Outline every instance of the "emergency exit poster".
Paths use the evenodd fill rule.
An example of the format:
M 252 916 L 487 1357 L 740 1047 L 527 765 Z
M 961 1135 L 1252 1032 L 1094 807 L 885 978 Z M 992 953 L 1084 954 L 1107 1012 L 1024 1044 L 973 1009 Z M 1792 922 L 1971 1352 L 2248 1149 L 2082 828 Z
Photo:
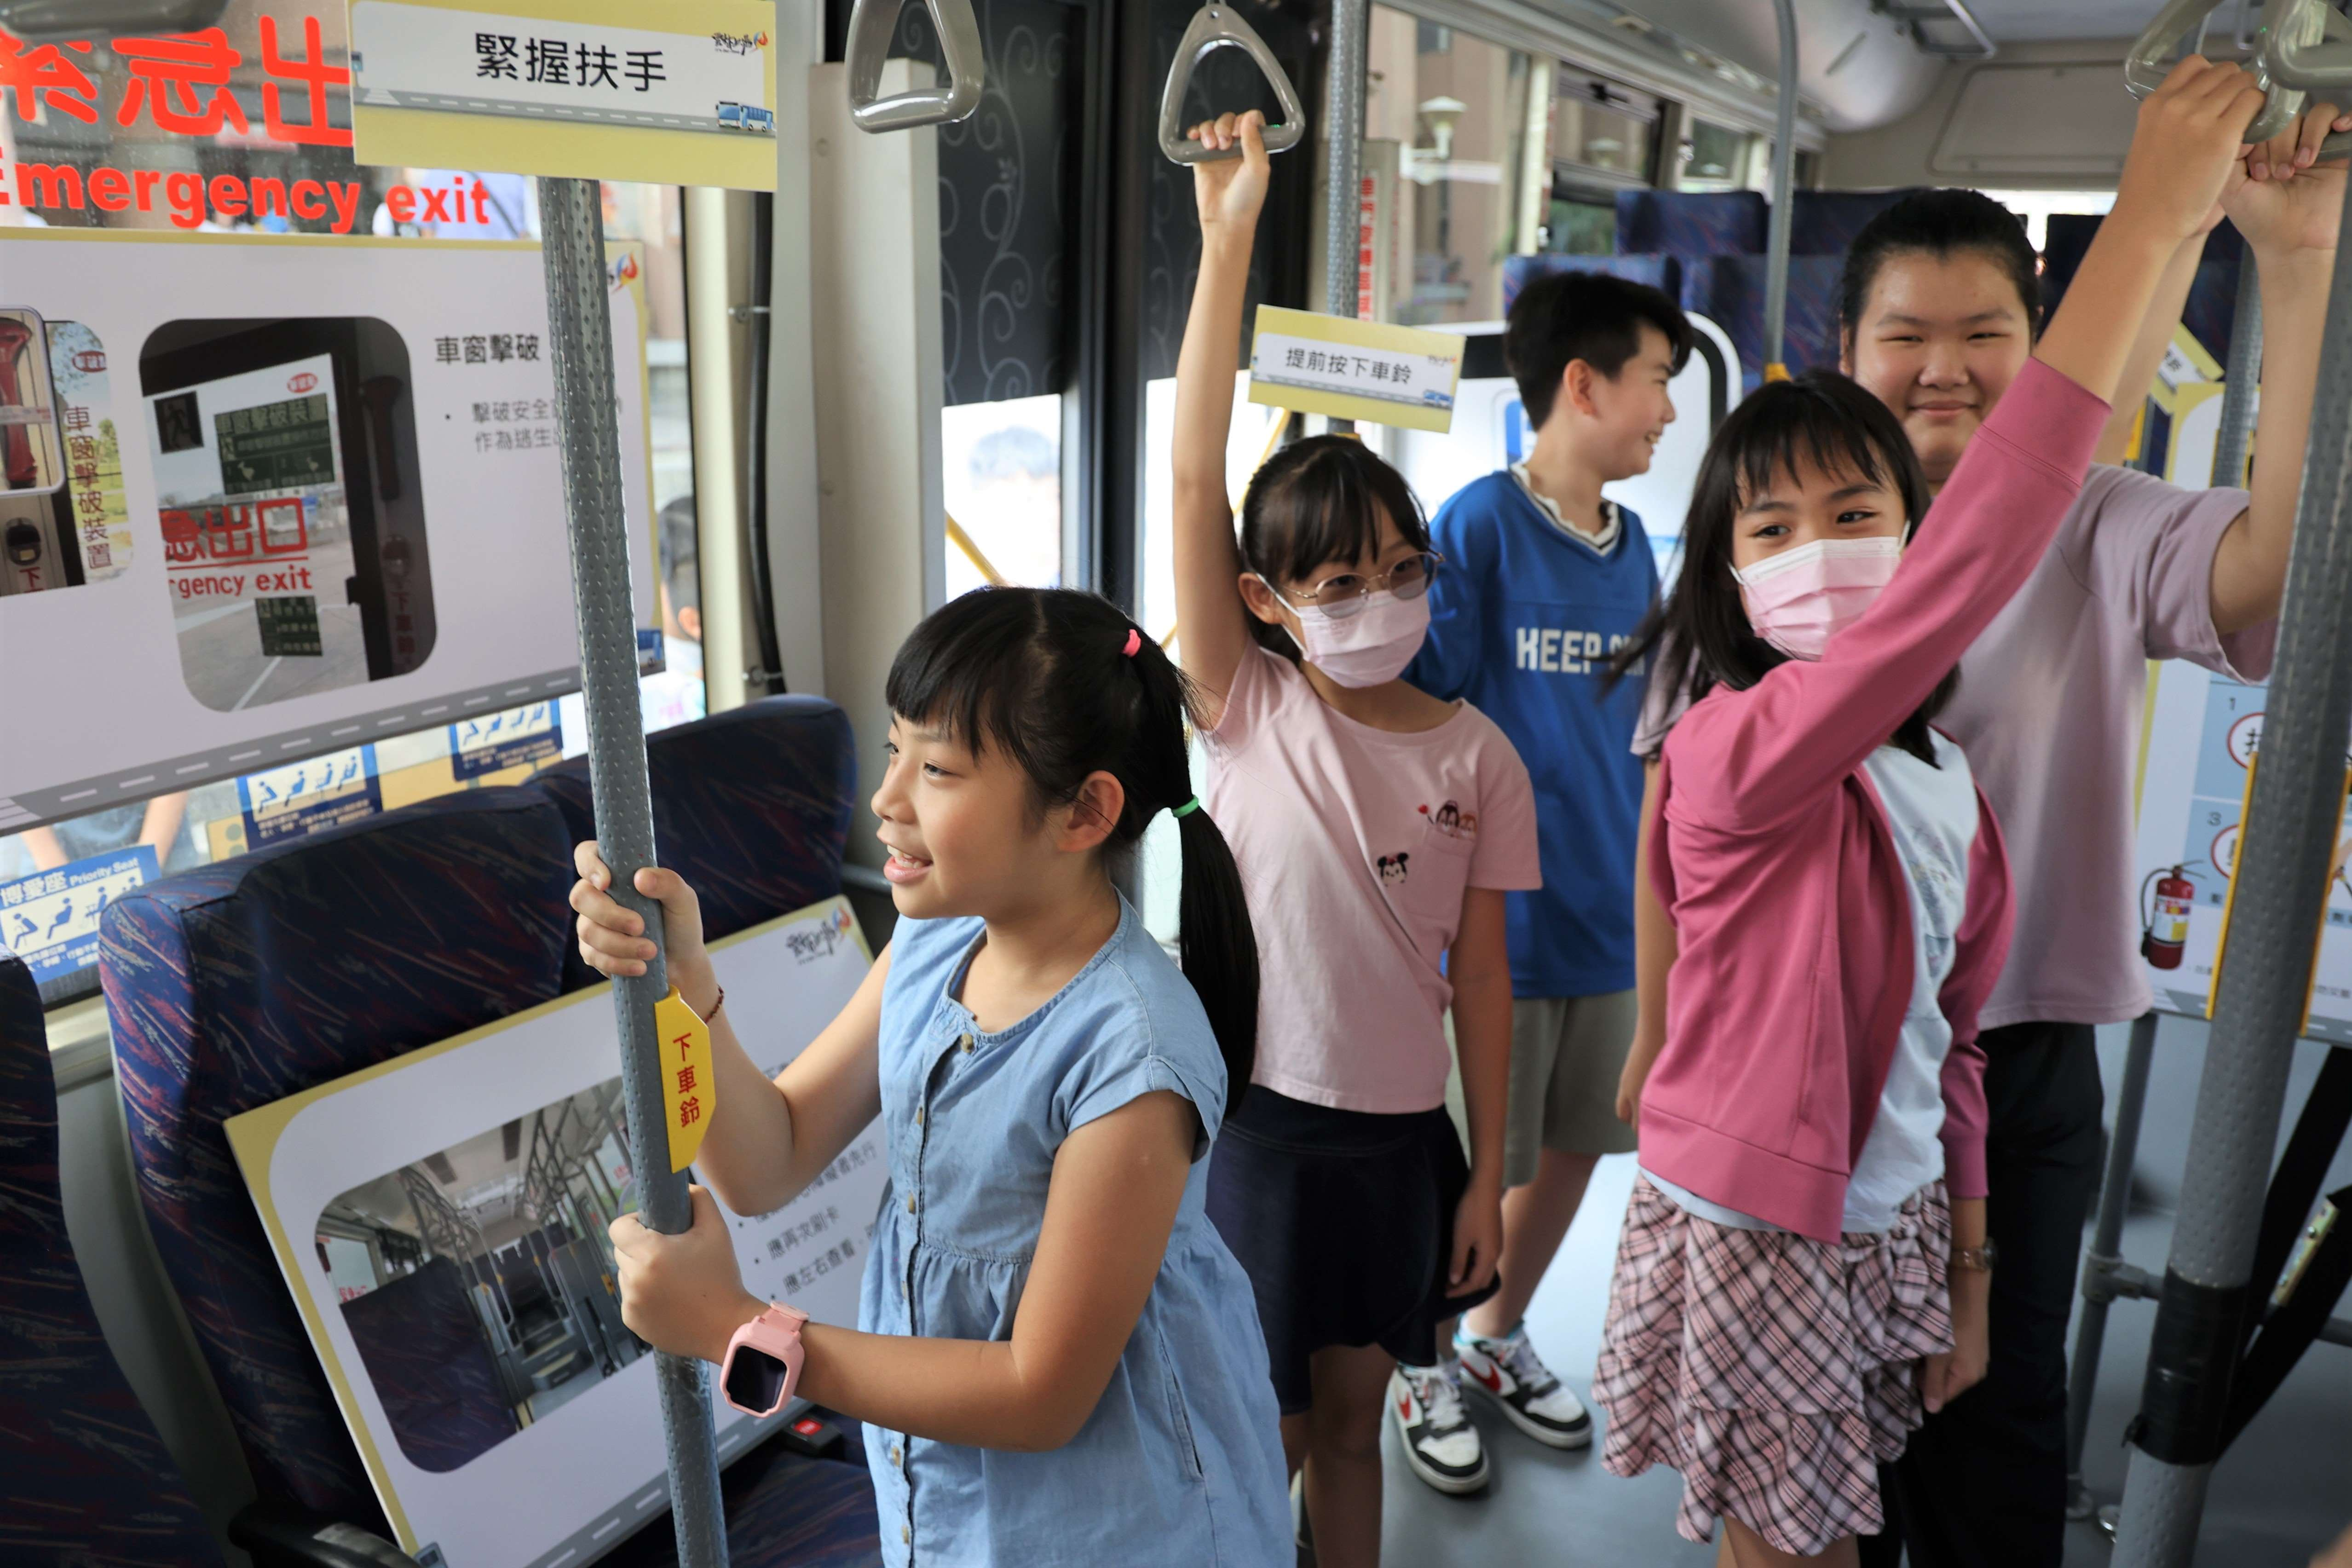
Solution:
M 2206 1016 L 2217 952 L 2240 839 L 2248 767 L 2260 748 L 2266 687 L 2237 683 L 2179 659 L 2158 665 L 2149 711 L 2138 826 L 2139 921 L 2152 939 L 2142 949 L 2158 1008 L 2200 1018 Z M 2352 1045 L 2352 889 L 2344 862 L 2352 845 L 2352 816 L 2337 837 L 2307 1035 L 2313 1038 Z M 2177 918 L 2178 904 L 2159 908 L 2179 880 L 2188 883 L 2186 928 Z
M 599 985 L 228 1121 L 226 1131 L 281 1268 L 400 1545 L 421 1563 L 520 1568 L 581 1568 L 658 1518 L 668 1500 L 653 1355 L 622 1321 L 608 1226 L 636 1208 L 612 996 Z M 851 1325 L 887 1163 L 878 1121 L 856 1135 L 807 1189 L 769 1215 L 725 1215 L 747 1290 Z M 837 897 L 713 944 L 730 1020 L 758 1067 L 772 1077 L 814 1038 L 853 995 L 872 963 L 845 900 Z M 723 1464 L 796 1413 L 761 1421 L 724 1403 L 712 1376 L 712 1410 Z
M 55 229 L 0 229 L 0 668 L 9 678 L 0 742 L 0 833 L 548 701 L 577 688 L 577 657 L 542 256 L 534 243 Z M 642 508 L 632 566 L 639 626 L 655 626 L 646 322 L 636 251 L 616 247 L 608 273 L 625 493 Z M 66 468 L 52 476 L 37 458 L 54 446 Z

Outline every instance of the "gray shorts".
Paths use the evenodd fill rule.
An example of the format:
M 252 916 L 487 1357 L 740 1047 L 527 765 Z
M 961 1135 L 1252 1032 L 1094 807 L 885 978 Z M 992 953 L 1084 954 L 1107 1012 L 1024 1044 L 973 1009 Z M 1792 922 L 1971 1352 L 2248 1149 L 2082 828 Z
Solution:
M 1573 998 L 1515 997 L 1504 1173 L 1506 1186 L 1523 1185 L 1534 1178 L 1542 1149 L 1595 1155 L 1632 1152 L 1636 1148 L 1635 1131 L 1614 1115 L 1617 1089 L 1637 1022 L 1636 994 L 1631 991 Z

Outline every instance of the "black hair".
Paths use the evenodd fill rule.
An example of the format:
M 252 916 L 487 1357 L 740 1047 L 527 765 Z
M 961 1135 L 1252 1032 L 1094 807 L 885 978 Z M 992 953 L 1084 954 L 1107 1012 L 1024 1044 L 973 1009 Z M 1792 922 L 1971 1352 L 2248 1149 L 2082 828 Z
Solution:
M 1108 842 L 1114 852 L 1130 852 L 1157 812 L 1182 807 L 1193 797 L 1185 722 L 1196 710 L 1194 688 L 1157 643 L 1137 633 L 1134 654 L 1124 651 L 1135 628 L 1123 612 L 1098 595 L 1072 590 L 1003 586 L 975 591 L 952 600 L 921 622 L 899 647 L 886 681 L 888 708 L 901 719 L 940 727 L 974 752 L 997 750 L 1028 775 L 1041 810 L 1073 803 L 1089 774 L 1108 771 L 1123 785 L 1125 805 Z M 1205 810 L 1194 808 L 1177 818 L 1182 857 L 1179 942 L 1181 965 L 1207 1014 L 1228 1069 L 1227 1111 L 1238 1105 L 1253 1074 L 1259 988 L 1257 948 L 1238 870 L 1223 836 Z
M 1743 502 L 1804 465 L 1893 489 L 1901 499 L 1913 538 L 1925 523 L 1930 499 L 1925 474 L 1901 424 L 1881 400 L 1842 374 L 1816 369 L 1782 383 L 1768 383 L 1740 403 L 1717 430 L 1699 469 L 1684 531 L 1683 562 L 1674 590 L 1611 662 L 1610 684 L 1650 664 L 1648 679 L 1657 690 L 1685 691 L 1694 702 L 1719 684 L 1746 690 L 1788 658 L 1754 632 L 1732 570 L 1733 543 Z M 1892 742 L 1933 765 L 1936 754 L 1927 727 L 1958 689 L 1957 666 L 1889 737 Z
M 2043 317 L 2038 258 L 2018 215 L 1976 190 L 1940 188 L 1912 193 L 1882 210 L 1864 226 L 1848 250 L 1840 282 L 1841 331 L 1850 349 L 1868 304 L 1870 292 L 1887 261 L 1902 253 L 1921 253 L 1943 259 L 1959 252 L 1976 251 L 1995 264 L 2013 284 L 2027 316 L 2030 338 L 2038 338 Z
M 1612 381 L 1641 348 L 1641 326 L 1646 323 L 1664 334 L 1671 347 L 1671 370 L 1679 374 L 1692 352 L 1693 331 L 1682 310 L 1660 289 L 1609 274 L 1567 271 L 1537 278 L 1520 289 L 1510 309 L 1503 339 L 1503 357 L 1517 385 L 1529 427 L 1539 427 L 1549 419 L 1564 374 L 1571 362 L 1581 360 Z
M 1319 436 L 1298 440 L 1276 452 L 1252 478 L 1243 505 L 1239 545 L 1243 565 L 1275 585 L 1298 583 L 1328 561 L 1353 563 L 1377 551 L 1383 512 L 1414 550 L 1430 551 L 1432 540 L 1420 504 L 1404 478 L 1357 438 L 1344 436 Z M 1282 626 L 1261 622 L 1252 616 L 1249 627 L 1263 646 L 1295 661 L 1301 656 Z

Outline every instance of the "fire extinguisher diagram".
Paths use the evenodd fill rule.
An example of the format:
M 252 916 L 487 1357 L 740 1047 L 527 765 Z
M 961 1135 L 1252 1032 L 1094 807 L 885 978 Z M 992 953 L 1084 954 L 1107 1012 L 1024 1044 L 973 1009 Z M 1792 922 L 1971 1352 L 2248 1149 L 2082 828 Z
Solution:
M 2139 891 L 2143 918 L 2142 955 L 2152 967 L 2167 971 L 2179 968 L 2183 961 L 2195 891 L 2183 866 L 2175 866 L 2168 870 L 2151 872 Z M 2154 890 L 2153 910 L 2149 910 L 2148 896 L 2151 883 Z

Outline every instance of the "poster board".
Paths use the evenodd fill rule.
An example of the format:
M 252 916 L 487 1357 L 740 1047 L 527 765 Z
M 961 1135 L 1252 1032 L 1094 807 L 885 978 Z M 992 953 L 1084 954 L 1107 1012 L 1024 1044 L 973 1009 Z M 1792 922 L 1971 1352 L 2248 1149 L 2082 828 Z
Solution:
M 2248 770 L 2259 749 L 2267 688 L 2236 682 L 2178 659 L 2157 665 L 2149 702 L 2137 850 L 2143 926 L 2151 920 L 2156 881 L 2179 867 L 2194 892 L 2179 955 L 2159 952 L 2162 963 L 2143 959 L 2158 1010 L 2206 1018 L 2240 835 Z M 2352 882 L 2347 882 L 2339 847 L 2319 940 L 2310 1014 L 2304 1033 L 2312 1039 L 2352 1045 Z M 2352 842 L 2352 817 L 2336 837 L 2339 847 Z
M 228 1121 L 226 1132 L 287 1280 L 400 1545 L 422 1561 L 537 1568 L 586 1564 L 658 1512 L 668 1495 L 653 1359 L 620 1327 L 599 1223 L 635 1207 L 619 1108 L 617 1026 L 608 989 L 594 987 Z M 763 1072 L 780 1071 L 845 1005 L 872 963 L 845 898 L 837 897 L 713 944 L 712 955 L 739 1037 Z M 824 1322 L 855 1323 L 864 1259 L 887 1169 L 879 1122 L 859 1134 L 816 1184 L 773 1214 L 728 1216 L 748 1290 L 796 1304 Z M 713 1381 L 713 1413 L 722 1464 L 794 1412 L 761 1422 L 723 1403 Z
M 9 672 L 9 724 L 0 731 L 0 834 L 557 695 L 578 685 L 542 258 L 535 243 L 14 228 L 0 231 L 0 305 L 37 312 L 49 337 L 71 482 L 54 495 L 0 491 L 0 529 L 51 549 L 64 577 L 0 583 L 0 668 Z M 625 490 L 644 505 L 633 578 L 639 626 L 655 627 L 646 318 L 635 247 L 615 246 L 609 271 Z

